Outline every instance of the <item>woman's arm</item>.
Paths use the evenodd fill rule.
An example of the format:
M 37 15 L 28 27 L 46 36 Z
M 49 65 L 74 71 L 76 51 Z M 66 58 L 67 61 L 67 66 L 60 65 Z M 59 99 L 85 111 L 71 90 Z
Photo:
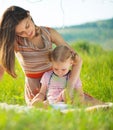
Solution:
M 74 95 L 72 103 L 73 101 L 73 104 L 77 104 L 78 103 L 83 104 L 84 102 L 84 93 L 82 87 L 79 87 L 73 90 L 73 92 L 74 94 L 72 95 Z
M 71 74 L 70 75 L 69 82 L 67 82 L 71 85 L 70 86 L 74 87 L 75 84 L 77 80 L 80 76 L 81 69 L 82 65 L 82 60 L 79 55 L 76 55 L 76 58 L 73 65 L 72 66 Z
M 72 97 L 73 99 L 73 91 L 74 85 L 75 85 L 77 81 L 80 76 L 81 69 L 82 65 L 82 61 L 78 55 L 76 55 L 76 59 L 72 67 L 72 68 L 69 79 L 67 85 L 67 91 L 71 99 Z M 81 89 L 76 93 L 79 93 L 79 95 L 83 95 L 83 93 L 82 86 Z

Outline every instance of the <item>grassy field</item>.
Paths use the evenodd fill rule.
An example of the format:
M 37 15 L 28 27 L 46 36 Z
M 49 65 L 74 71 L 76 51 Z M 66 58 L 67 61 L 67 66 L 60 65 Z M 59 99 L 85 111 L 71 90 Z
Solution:
M 0 130 L 57 130 L 61 129 L 66 130 L 113 130 L 113 108 L 112 108 L 105 110 L 100 109 L 100 110 L 93 111 L 87 112 L 82 109 L 81 111 L 76 110 L 76 111 L 65 114 L 59 111 L 60 110 L 55 110 L 51 108 L 47 110 L 43 109 L 40 110 L 35 108 L 31 109 L 27 111 L 22 111 L 20 112 L 14 109 L 10 110 L 7 110 L 0 108 Z M 88 45 L 90 44 L 83 42 L 79 42 L 81 43 L 75 44 L 73 42 L 72 47 L 74 48 L 78 51 L 81 56 L 83 60 L 83 64 L 81 72 L 81 79 L 83 84 L 83 88 L 85 92 L 102 101 L 107 102 L 113 102 L 113 51 L 106 51 L 102 50 L 102 48 L 96 45 Z M 24 96 L 24 75 L 17 61 L 16 62 L 16 71 L 18 75 L 18 79 L 13 79 L 8 75 L 5 73 L 3 80 L 0 81 L 0 102 L 5 102 L 9 104 L 14 104 L 25 105 Z

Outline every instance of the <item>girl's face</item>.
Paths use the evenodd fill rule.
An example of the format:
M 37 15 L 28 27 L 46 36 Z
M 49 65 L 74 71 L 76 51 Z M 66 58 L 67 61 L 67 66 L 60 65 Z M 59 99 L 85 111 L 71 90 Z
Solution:
M 26 38 L 31 39 L 35 36 L 35 26 L 30 16 L 28 16 L 28 17 L 21 21 L 16 27 L 15 32 L 16 30 L 16 35 L 22 37 Z
M 68 73 L 70 68 L 72 65 L 73 62 L 70 58 L 68 59 L 64 62 L 58 62 L 52 61 L 52 64 L 53 72 L 60 77 L 62 77 Z

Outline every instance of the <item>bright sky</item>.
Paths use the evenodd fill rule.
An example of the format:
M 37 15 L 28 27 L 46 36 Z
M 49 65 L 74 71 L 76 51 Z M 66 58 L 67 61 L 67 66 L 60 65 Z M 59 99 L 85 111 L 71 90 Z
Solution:
M 62 27 L 72 25 L 76 25 L 88 22 L 106 19 L 113 18 L 113 0 L 0 0 L 0 16 L 2 15 L 3 11 L 7 8 L 12 5 L 15 5 L 20 6 L 30 11 L 32 17 L 34 21 L 37 25 L 55 27 Z

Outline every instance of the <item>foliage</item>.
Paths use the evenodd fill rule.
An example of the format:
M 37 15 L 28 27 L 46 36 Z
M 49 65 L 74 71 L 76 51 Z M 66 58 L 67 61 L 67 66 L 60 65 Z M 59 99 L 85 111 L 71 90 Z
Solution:
M 43 110 L 42 111 L 40 110 L 33 109 L 28 112 L 24 112 L 20 113 L 13 111 L 8 111 L 0 110 L 0 129 L 3 130 L 42 130 L 57 130 L 61 129 L 66 130 L 112 130 L 113 126 L 112 120 L 113 114 L 113 110 L 111 109 L 112 110 L 103 111 L 103 110 L 91 112 L 90 113 L 88 112 L 80 111 L 70 112 L 66 114 L 61 113 L 60 111 L 50 110 L 47 111 Z
M 111 19 L 101 21 L 97 21 L 95 22 L 89 23 L 73 26 L 66 27 L 62 29 L 61 28 L 57 28 L 58 32 L 63 36 L 66 41 L 70 43 L 73 42 L 81 40 L 83 40 L 91 42 L 98 44 L 99 44 L 105 49 L 109 49 L 109 50 L 113 49 L 113 23 L 112 25 L 113 21 L 113 18 Z M 109 43 L 109 47 L 108 45 Z
M 97 46 L 97 45 L 90 42 L 81 40 L 82 41 L 78 40 L 80 41 L 75 42 L 72 44 L 71 45 L 73 49 L 74 47 L 76 51 L 79 51 L 77 52 L 83 55 L 86 54 L 90 56 L 95 56 L 100 55 L 104 53 L 104 51 L 100 45 Z
M 0 98 L 0 102 L 5 102 L 13 104 L 24 104 L 24 75 L 20 66 L 17 60 L 16 61 L 16 72 L 18 76 L 16 79 L 14 79 L 6 73 L 5 73 L 1 82 L 0 83 L 0 96 L 1 94 Z

